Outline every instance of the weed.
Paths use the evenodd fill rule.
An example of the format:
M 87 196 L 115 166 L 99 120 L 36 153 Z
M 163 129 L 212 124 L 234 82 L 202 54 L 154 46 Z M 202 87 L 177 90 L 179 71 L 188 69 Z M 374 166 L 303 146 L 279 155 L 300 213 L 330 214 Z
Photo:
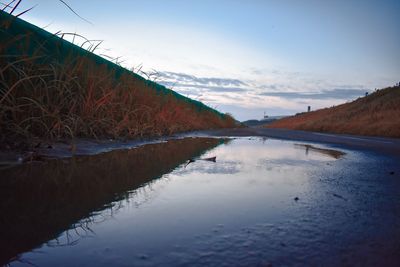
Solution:
M 282 128 L 304 130 L 326 132 L 365 135 L 395 137 L 400 137 L 400 86 L 395 86 L 379 90 L 365 97 L 360 98 L 352 102 L 329 108 L 321 109 L 316 111 L 300 114 L 279 120 L 267 126 L 273 128 Z
M 199 102 L 182 96 L 98 56 L 92 53 L 99 45 L 91 45 L 88 50 L 83 49 L 47 32 L 1 11 L 0 40 L 0 136 L 2 140 L 18 139 L 29 140 L 33 138 L 52 139 L 83 137 L 108 138 L 135 138 L 147 136 L 163 135 L 192 130 L 227 127 L 233 127 L 236 121 L 229 115 L 220 113 Z

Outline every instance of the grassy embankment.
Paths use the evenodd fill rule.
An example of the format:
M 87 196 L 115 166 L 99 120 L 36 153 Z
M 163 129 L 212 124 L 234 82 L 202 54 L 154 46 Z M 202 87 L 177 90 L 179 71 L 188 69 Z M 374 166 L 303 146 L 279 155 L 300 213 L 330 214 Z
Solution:
M 274 128 L 280 128 L 324 132 L 339 133 L 376 136 L 395 137 L 400 138 L 400 86 L 395 86 L 379 90 L 365 97 L 359 98 L 352 102 L 329 108 L 326 108 L 307 113 L 303 113 L 290 117 L 279 120 L 265 127 Z
M 183 96 L 154 82 L 145 79 L 137 74 L 92 53 L 97 48 L 93 45 L 87 50 L 33 25 L 0 10 L 0 144 L 11 146 L 32 143 L 34 139 L 56 140 L 62 138 L 89 137 L 102 138 L 136 138 L 146 136 L 157 136 L 192 130 L 231 127 L 235 125 L 234 119 L 227 114 L 223 114 L 199 102 Z

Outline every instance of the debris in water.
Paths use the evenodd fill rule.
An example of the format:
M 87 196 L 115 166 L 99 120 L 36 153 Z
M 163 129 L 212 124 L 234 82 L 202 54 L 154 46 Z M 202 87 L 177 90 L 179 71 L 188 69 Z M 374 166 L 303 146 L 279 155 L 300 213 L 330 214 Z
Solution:
M 193 159 L 189 159 L 187 163 L 184 168 L 185 168 L 191 163 L 195 162 L 195 160 Z
M 390 175 L 394 175 L 395 173 L 396 172 L 392 171 L 391 170 Z
M 216 162 L 216 156 L 212 157 L 206 158 L 203 159 L 199 159 L 202 160 Z
M 207 158 L 199 159 L 200 160 L 215 162 L 216 162 L 216 156 Z M 185 168 L 191 163 L 195 162 L 197 160 L 193 159 L 189 159 L 185 166 Z
M 335 197 L 342 199 L 346 201 L 347 201 L 347 199 L 340 195 L 333 193 L 332 195 Z
M 295 197 L 294 199 L 296 202 L 299 201 L 299 197 Z

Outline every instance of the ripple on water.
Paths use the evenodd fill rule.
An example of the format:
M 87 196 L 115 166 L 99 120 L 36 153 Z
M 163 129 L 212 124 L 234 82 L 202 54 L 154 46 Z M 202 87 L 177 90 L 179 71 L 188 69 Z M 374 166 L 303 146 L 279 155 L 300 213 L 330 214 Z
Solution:
M 3 184 L 3 203 L 18 196 L 26 203 L 31 203 L 30 199 L 37 199 L 39 204 L 20 209 L 1 206 L 11 220 L 25 234 L 18 241 L 29 245 L 21 248 L 17 246 L 6 255 L 17 255 L 40 266 L 69 266 L 73 265 L 120 266 L 294 266 L 339 266 L 345 264 L 361 263 L 371 266 L 381 263 L 391 267 L 399 258 L 395 252 L 399 245 L 400 205 L 398 199 L 399 181 L 379 179 L 382 160 L 359 152 L 349 151 L 341 152 L 326 146 L 256 138 L 239 138 L 234 140 L 204 139 L 177 140 L 122 152 L 114 152 L 87 158 L 65 160 L 68 164 L 57 161 L 49 162 L 47 170 L 29 165 L 6 173 L 13 183 Z M 67 241 L 64 246 L 50 246 L 61 240 Z M 28 175 L 32 181 L 42 182 L 24 185 Z M 19 233 L 9 223 L 9 233 Z M 198 160 L 216 157 L 216 161 Z M 11 247 L 12 241 L 1 245 Z M 79 240 L 69 245 L 70 240 Z M 15 239 L 18 235 L 7 235 Z M 11 265 L 21 265 L 15 261 Z

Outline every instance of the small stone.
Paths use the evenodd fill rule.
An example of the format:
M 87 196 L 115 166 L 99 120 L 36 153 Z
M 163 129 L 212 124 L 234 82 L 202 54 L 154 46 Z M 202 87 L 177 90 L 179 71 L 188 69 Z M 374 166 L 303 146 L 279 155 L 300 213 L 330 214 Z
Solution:
M 142 260 L 146 260 L 150 257 L 148 255 L 144 254 L 143 254 L 138 257 Z

